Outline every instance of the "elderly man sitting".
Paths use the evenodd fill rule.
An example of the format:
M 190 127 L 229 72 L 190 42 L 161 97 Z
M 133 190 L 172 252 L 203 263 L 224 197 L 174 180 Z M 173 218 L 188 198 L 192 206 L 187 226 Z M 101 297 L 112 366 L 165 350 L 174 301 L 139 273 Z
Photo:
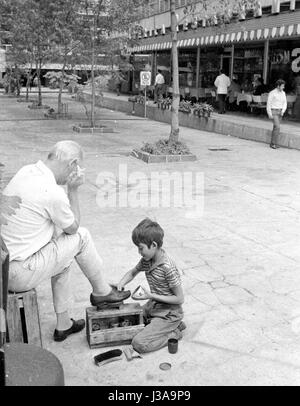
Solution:
M 83 152 L 80 146 L 72 141 L 61 141 L 52 148 L 45 162 L 41 161 L 21 168 L 5 188 L 3 194 L 7 196 L 15 196 L 20 199 L 19 206 L 12 215 L 2 214 L 5 220 L 2 229 L 2 237 L 8 249 L 10 257 L 9 290 L 16 292 L 27 291 L 34 288 L 46 279 L 51 278 L 54 308 L 57 318 L 57 322 L 54 334 L 54 341 L 64 341 L 70 334 L 80 332 L 85 326 L 85 321 L 70 319 L 68 311 L 71 299 L 70 284 L 70 265 L 75 260 L 92 286 L 92 292 L 90 296 L 91 304 L 95 306 L 104 306 L 108 304 L 122 301 L 130 296 L 130 291 L 119 291 L 107 283 L 102 274 L 102 260 L 97 252 L 90 234 L 85 228 L 80 227 L 80 211 L 78 197 L 78 189 L 84 182 L 84 174 L 80 167 L 83 157 Z M 67 194 L 61 186 L 67 185 Z

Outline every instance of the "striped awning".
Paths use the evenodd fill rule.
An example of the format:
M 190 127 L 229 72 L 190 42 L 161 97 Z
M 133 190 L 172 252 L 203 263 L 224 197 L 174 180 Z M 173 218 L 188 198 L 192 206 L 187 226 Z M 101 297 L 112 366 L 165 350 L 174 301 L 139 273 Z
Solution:
M 300 24 L 292 24 L 290 25 L 284 25 L 270 28 L 240 31 L 235 32 L 201 36 L 185 39 L 178 39 L 177 44 L 178 48 L 185 48 L 199 46 L 210 46 L 220 44 L 226 44 L 260 40 L 273 39 L 284 37 L 292 37 L 300 35 Z M 164 50 L 171 49 L 172 45 L 172 42 L 156 42 L 133 47 L 129 50 L 134 53 L 157 50 Z

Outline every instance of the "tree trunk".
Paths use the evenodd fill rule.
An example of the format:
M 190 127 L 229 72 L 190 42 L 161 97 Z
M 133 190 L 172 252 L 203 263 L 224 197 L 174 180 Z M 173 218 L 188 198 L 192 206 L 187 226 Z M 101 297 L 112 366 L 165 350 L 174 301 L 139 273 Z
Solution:
M 62 75 L 61 79 L 60 80 L 59 92 L 58 97 L 58 112 L 59 114 L 62 113 L 62 94 L 64 82 L 64 77 L 66 64 L 65 61 L 61 71 Z
M 29 92 L 30 82 L 32 78 L 31 73 L 32 69 L 31 67 L 27 74 L 26 87 L 26 101 L 28 101 L 29 97 Z
M 4 387 L 6 383 L 5 364 L 5 357 L 4 346 L 6 342 L 6 315 L 4 309 L 4 304 L 6 303 L 6 299 L 3 295 L 7 293 L 4 284 L 5 279 L 3 275 L 2 261 L 5 261 L 5 259 L 2 255 L 2 239 L 0 235 L 0 387 Z M 0 164 L 0 211 L 1 213 L 2 197 L 2 171 L 4 166 Z M 1 230 L 1 223 L 0 225 L 0 232 Z
M 11 72 L 8 76 L 8 94 L 11 94 L 11 85 L 12 77 Z
M 92 91 L 91 110 L 91 127 L 94 128 L 95 126 L 95 77 L 94 73 L 95 59 L 95 44 L 96 24 L 96 19 L 94 15 L 93 27 L 92 40 L 92 52 L 91 71 L 91 85 Z
M 38 83 L 37 81 L 38 87 L 38 106 L 42 106 L 42 98 L 41 81 L 41 61 L 39 61 L 37 65 L 37 75 Z
M 171 25 L 172 47 L 172 84 L 173 92 L 171 122 L 171 132 L 169 138 L 169 144 L 178 142 L 179 138 L 179 103 L 180 99 L 179 86 L 179 77 L 178 60 L 177 37 L 177 27 L 176 4 L 176 0 L 171 0 Z

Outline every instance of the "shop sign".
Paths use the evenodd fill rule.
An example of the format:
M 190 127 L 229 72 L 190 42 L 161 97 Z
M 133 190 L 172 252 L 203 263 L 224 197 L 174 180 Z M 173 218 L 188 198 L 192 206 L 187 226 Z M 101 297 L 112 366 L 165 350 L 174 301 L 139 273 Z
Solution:
M 273 53 L 271 57 L 271 61 L 272 65 L 288 64 L 288 63 L 292 62 L 291 67 L 292 71 L 296 73 L 300 72 L 300 48 L 296 48 L 291 51 L 287 50 L 280 50 Z
M 261 51 L 256 49 L 247 49 L 249 50 L 245 50 L 245 58 L 256 57 L 261 57 Z
M 286 50 L 280 50 L 274 52 L 271 57 L 271 64 L 274 65 L 285 64 L 289 63 L 291 58 L 290 51 Z
M 292 63 L 292 71 L 296 73 L 300 72 L 300 48 L 295 48 L 292 52 L 292 57 L 296 57 L 296 58 Z

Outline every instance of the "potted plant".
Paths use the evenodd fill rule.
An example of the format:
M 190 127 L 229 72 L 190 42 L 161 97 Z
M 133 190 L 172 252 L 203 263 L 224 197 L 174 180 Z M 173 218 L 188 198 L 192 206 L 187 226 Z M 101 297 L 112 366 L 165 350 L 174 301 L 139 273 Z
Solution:
M 193 114 L 199 117 L 201 117 L 203 114 L 203 103 L 195 103 L 193 106 Z
M 145 97 L 142 95 L 137 95 L 136 98 L 136 102 L 140 104 L 144 104 L 145 100 Z
M 167 98 L 160 97 L 158 101 L 158 107 L 164 110 L 167 109 L 169 109 L 172 104 L 172 99 L 169 97 L 165 97 Z
M 211 114 L 214 110 L 213 106 L 207 103 L 202 103 L 202 108 L 203 116 L 208 117 L 210 117 Z
M 188 113 L 188 114 L 192 113 L 192 105 L 191 101 L 187 101 L 183 100 L 179 103 L 179 111 L 180 111 L 184 113 Z

